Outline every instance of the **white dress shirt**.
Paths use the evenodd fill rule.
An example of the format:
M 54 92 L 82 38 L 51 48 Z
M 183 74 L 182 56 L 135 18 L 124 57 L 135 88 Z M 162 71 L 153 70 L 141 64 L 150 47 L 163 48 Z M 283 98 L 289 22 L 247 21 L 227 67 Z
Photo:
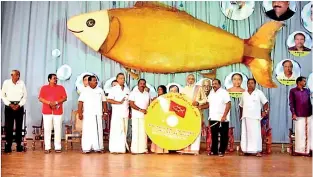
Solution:
M 277 76 L 277 80 L 296 80 L 296 77 L 293 72 L 290 78 L 289 78 L 285 76 L 284 72 L 283 72 L 281 73 Z
M 19 101 L 19 105 L 20 107 L 25 105 L 27 98 L 27 94 L 26 87 L 23 81 L 22 80 L 18 80 L 15 85 L 12 80 L 13 79 L 8 79 L 4 81 L 1 93 L 2 99 L 5 105 L 9 106 L 11 101 Z
M 182 91 L 181 93 L 186 95 L 187 97 L 193 101 L 193 97 L 194 93 L 193 90 L 194 92 L 194 85 L 187 85 L 189 86 L 185 86 Z
M 248 92 L 248 91 L 243 92 L 242 96 L 240 99 L 240 101 L 239 106 L 243 108 L 243 112 L 242 117 L 244 118 L 261 119 L 261 112 L 262 106 L 268 102 L 268 101 L 263 92 L 260 90 L 256 88 L 251 94 L 251 96 Z
M 128 118 L 129 114 L 129 94 L 130 92 L 128 87 L 124 87 L 123 91 L 120 85 L 115 85 L 117 86 L 112 87 L 109 92 L 108 99 L 111 99 L 117 101 L 122 101 L 123 98 L 125 98 L 125 102 L 124 100 L 123 104 L 111 104 L 112 108 L 112 114 L 119 116 L 119 117 Z
M 78 100 L 79 101 L 83 102 L 83 106 L 84 114 L 93 115 L 102 115 L 103 111 L 102 104 L 102 102 L 106 101 L 105 94 L 104 96 L 104 91 L 99 87 L 97 87 L 93 89 L 92 88 L 88 86 L 89 87 L 85 87 L 81 93 Z
M 134 104 L 141 109 L 147 110 L 146 109 L 148 108 L 150 101 L 150 97 L 148 92 L 144 91 L 145 92 L 140 92 L 139 90 L 135 90 L 130 93 L 129 101 L 134 101 Z M 132 118 L 144 118 L 144 113 L 143 113 L 132 108 Z
M 224 114 L 226 106 L 227 103 L 231 101 L 229 93 L 224 89 L 223 88 L 219 88 L 215 93 L 214 89 L 211 90 L 209 96 L 208 94 L 209 112 L 209 119 L 211 119 L 213 121 L 220 121 Z M 226 117 L 226 121 L 229 121 L 230 119 L 230 114 L 229 111 Z

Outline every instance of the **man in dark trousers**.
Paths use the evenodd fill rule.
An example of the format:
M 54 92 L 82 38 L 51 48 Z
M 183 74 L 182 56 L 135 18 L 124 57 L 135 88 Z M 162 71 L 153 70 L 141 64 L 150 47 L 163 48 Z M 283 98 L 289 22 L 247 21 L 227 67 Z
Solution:
M 5 105 L 5 124 L 6 138 L 5 153 L 8 153 L 12 152 L 11 146 L 12 146 L 13 135 L 14 121 L 15 119 L 15 139 L 17 146 L 16 151 L 18 152 L 22 152 L 23 150 L 23 146 L 21 145 L 22 139 L 22 128 L 23 122 L 24 106 L 26 102 L 27 96 L 26 86 L 22 80 L 20 80 L 20 72 L 17 70 L 13 70 L 11 73 L 11 79 L 8 79 L 4 81 L 2 89 L 2 99 Z
M 224 156 L 227 149 L 228 141 L 228 133 L 230 117 L 230 113 L 229 113 L 231 106 L 231 102 L 229 94 L 225 89 L 221 88 L 221 84 L 220 80 L 216 79 L 214 79 L 212 83 L 213 90 L 211 90 L 207 100 L 209 102 L 202 106 L 200 106 L 200 109 L 204 109 L 209 108 L 209 117 L 211 129 L 212 139 L 212 144 L 211 153 L 207 155 L 217 155 L 217 153 L 220 157 Z M 220 146 L 218 149 L 218 135 L 220 132 Z

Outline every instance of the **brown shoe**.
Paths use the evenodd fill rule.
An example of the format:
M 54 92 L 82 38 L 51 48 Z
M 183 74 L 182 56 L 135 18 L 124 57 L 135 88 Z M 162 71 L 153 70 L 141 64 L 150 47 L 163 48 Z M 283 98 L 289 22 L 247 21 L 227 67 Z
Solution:
M 48 154 L 52 151 L 50 150 L 45 150 L 44 153 L 46 154 Z

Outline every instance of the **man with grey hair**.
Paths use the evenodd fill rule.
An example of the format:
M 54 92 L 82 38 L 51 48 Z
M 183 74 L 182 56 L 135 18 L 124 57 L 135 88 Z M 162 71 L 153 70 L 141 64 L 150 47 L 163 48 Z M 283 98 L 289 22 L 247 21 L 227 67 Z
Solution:
M 5 124 L 6 138 L 5 153 L 9 153 L 13 151 L 11 150 L 13 135 L 14 119 L 15 121 L 15 139 L 17 146 L 16 152 L 22 152 L 23 150 L 23 146 L 21 145 L 22 139 L 22 130 L 23 120 L 24 106 L 26 102 L 27 96 L 26 86 L 22 80 L 20 80 L 20 72 L 17 70 L 12 70 L 11 75 L 11 79 L 9 79 L 5 80 L 3 84 L 1 93 L 2 99 L 5 105 Z

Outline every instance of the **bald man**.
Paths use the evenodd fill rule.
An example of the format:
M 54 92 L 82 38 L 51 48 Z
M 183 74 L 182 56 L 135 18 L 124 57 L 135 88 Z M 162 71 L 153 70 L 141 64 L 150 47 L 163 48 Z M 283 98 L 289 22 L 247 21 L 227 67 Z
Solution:
M 5 105 L 5 124 L 6 138 L 5 153 L 10 153 L 12 152 L 11 148 L 12 144 L 13 134 L 14 120 L 15 122 L 15 140 L 17 145 L 16 150 L 18 152 L 22 152 L 24 148 L 21 144 L 22 140 L 22 130 L 23 120 L 24 106 L 26 102 L 27 98 L 27 94 L 26 87 L 24 83 L 20 78 L 20 72 L 17 70 L 12 70 L 11 75 L 11 79 L 8 79 L 4 81 L 2 89 L 2 99 Z

